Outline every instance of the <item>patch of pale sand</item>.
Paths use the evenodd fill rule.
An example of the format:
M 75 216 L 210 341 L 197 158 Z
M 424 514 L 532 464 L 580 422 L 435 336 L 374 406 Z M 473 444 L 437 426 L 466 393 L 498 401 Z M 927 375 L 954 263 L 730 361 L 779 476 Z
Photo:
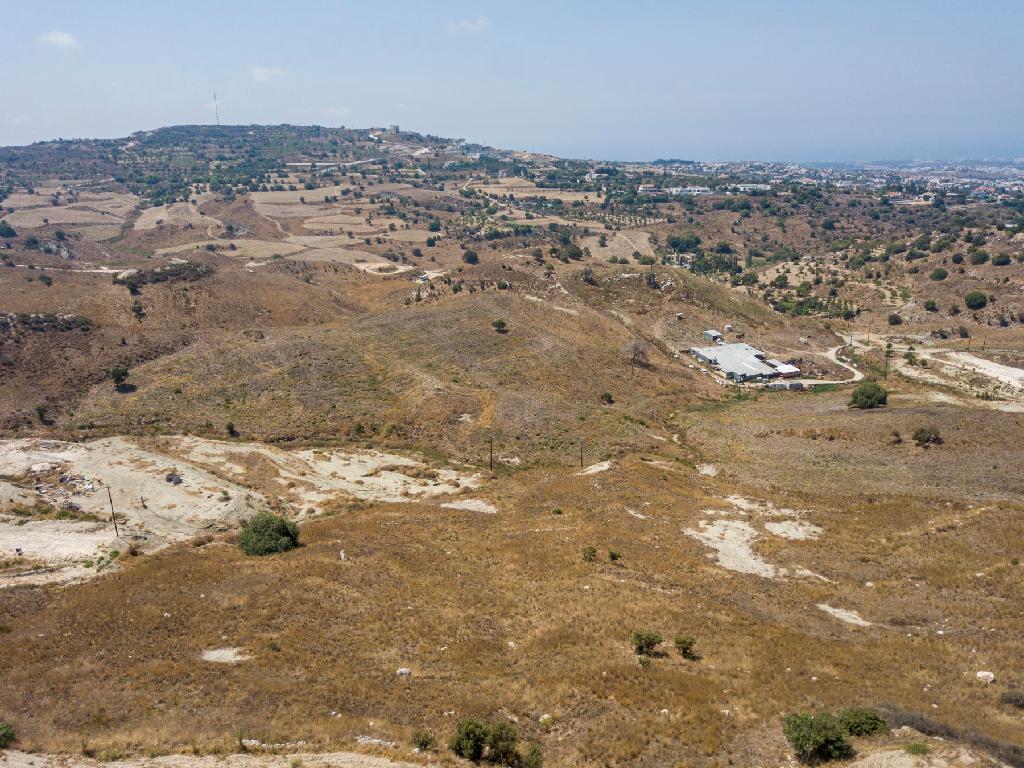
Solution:
M 0 553 L 13 556 L 19 547 L 25 556 L 52 564 L 73 560 L 88 559 L 99 553 L 122 548 L 123 544 L 115 535 L 111 523 L 85 522 L 66 520 L 0 520 Z
M 575 316 L 579 315 L 578 311 L 574 309 L 563 307 L 536 296 L 525 294 L 524 298 L 532 302 L 546 305 L 552 310 Z
M 824 603 L 820 603 L 815 606 L 821 610 L 839 620 L 852 625 L 863 627 L 871 626 L 871 623 L 865 620 L 855 611 L 847 609 L 837 608 Z
M 488 514 L 496 514 L 498 511 L 496 507 L 488 502 L 477 499 L 465 499 L 452 502 L 441 503 L 441 506 L 445 508 L 478 512 Z
M 27 489 L 19 487 L 5 481 L 0 481 L 0 512 L 5 512 L 12 504 L 32 504 L 35 500 L 35 494 Z
M 1017 387 L 1024 387 L 1024 369 L 1005 365 L 981 358 L 967 352 L 959 351 L 952 351 L 947 353 L 949 357 L 972 370 L 1004 383 Z
M 73 502 L 84 512 L 105 520 L 111 514 L 106 489 L 110 489 L 119 518 L 123 520 L 122 535 L 141 534 L 154 537 L 160 542 L 185 539 L 204 529 L 226 529 L 243 518 L 269 507 L 261 496 L 180 459 L 143 448 L 129 438 L 106 438 L 82 443 L 27 439 L 0 441 L 0 474 L 15 477 L 29 477 L 33 467 L 59 468 L 62 473 L 83 477 L 93 488 L 74 492 L 61 488 L 51 492 L 41 489 L 38 494 L 40 502 L 47 501 L 46 493 L 58 493 L 61 499 Z M 181 478 L 181 484 L 167 482 L 167 474 L 174 472 Z
M 785 520 L 783 521 L 769 521 L 764 524 L 765 529 L 774 535 L 783 538 L 791 540 L 797 540 L 816 539 L 824 532 L 821 528 L 813 524 L 804 521 L 794 520 Z
M 290 451 L 255 443 L 238 443 L 209 440 L 193 437 L 178 437 L 165 440 L 169 450 L 214 472 L 245 482 L 244 458 L 254 454 L 269 460 L 276 474 L 272 479 L 287 489 L 283 495 L 295 497 L 302 504 L 315 504 L 343 496 L 382 502 L 402 502 L 416 498 L 457 493 L 464 487 L 476 487 L 480 481 L 480 476 L 449 469 L 431 470 L 423 463 L 405 456 L 375 451 L 357 452 L 325 448 Z
M 698 473 L 703 476 L 717 477 L 720 468 L 713 464 L 702 464 L 698 466 Z M 679 435 L 674 435 L 673 438 L 677 443 L 679 441 L 674 439 Z
M 587 476 L 603 472 L 609 470 L 612 465 L 612 461 L 608 460 L 589 465 L 575 474 L 578 476 Z
M 9 750 L 0 755 L 0 765 L 4 768 L 288 768 L 295 765 L 301 765 L 305 768 L 423 768 L 419 763 L 398 762 L 382 757 L 351 752 L 298 753 L 285 751 L 275 755 L 273 750 L 263 751 L 256 745 L 250 751 L 220 755 L 173 754 L 153 757 L 130 757 L 110 762 L 103 762 L 76 754 L 54 755 L 21 752 Z
M 218 663 L 226 663 L 231 664 L 241 662 L 250 659 L 251 655 L 245 652 L 241 648 L 235 647 L 226 647 L 222 648 L 204 650 L 201 655 L 203 661 Z
M 763 516 L 795 517 L 801 515 L 798 511 L 793 509 L 781 507 L 777 507 L 770 501 L 753 499 L 739 495 L 730 495 L 723 498 L 727 502 L 739 511 L 745 513 L 756 513 Z
M 758 537 L 756 530 L 745 521 L 720 519 L 712 521 L 700 521 L 698 529 L 686 528 L 683 532 L 714 551 L 708 555 L 727 570 L 770 578 L 776 578 L 785 574 L 785 570 L 777 567 L 761 559 L 752 549 L 752 545 Z
M 626 508 L 627 513 L 634 517 L 638 519 L 644 520 L 649 519 L 649 516 L 630 508 Z
M 203 215 L 198 211 L 199 205 L 193 205 L 189 202 L 179 202 L 168 205 L 151 207 L 143 210 L 133 225 L 135 231 L 156 229 L 161 224 L 171 226 L 184 226 L 190 224 L 196 227 L 206 228 L 210 225 L 223 226 L 223 222 L 213 217 Z

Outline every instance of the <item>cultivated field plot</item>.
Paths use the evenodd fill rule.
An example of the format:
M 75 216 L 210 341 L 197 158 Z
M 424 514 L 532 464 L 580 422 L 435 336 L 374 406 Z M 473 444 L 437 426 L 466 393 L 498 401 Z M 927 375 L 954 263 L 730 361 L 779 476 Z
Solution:
M 16 228 L 37 228 L 52 224 L 108 224 L 112 222 L 121 223 L 123 216 L 94 209 L 90 206 L 80 205 L 73 206 L 53 206 L 16 210 L 5 217 L 8 222 Z
M 136 230 L 152 230 L 161 225 L 176 226 L 180 227 L 190 224 L 204 229 L 212 225 L 222 227 L 224 223 L 215 218 L 200 214 L 198 205 L 180 202 L 158 207 L 151 207 L 143 210 L 132 226 Z
M 550 189 L 539 187 L 531 181 L 521 178 L 498 179 L 496 183 L 473 185 L 473 188 L 484 194 L 499 197 L 507 195 L 513 195 L 517 197 L 542 197 L 561 200 L 567 202 L 583 201 L 600 202 L 602 196 L 597 192 L 580 192 L 568 190 Z

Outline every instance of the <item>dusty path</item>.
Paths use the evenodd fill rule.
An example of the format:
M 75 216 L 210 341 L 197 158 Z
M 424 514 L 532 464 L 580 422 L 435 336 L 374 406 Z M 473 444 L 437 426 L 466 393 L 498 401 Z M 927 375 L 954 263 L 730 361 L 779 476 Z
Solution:
M 893 369 L 913 378 L 955 387 L 970 394 L 979 394 L 981 390 L 965 381 L 959 380 L 955 376 L 943 375 L 943 368 L 950 369 L 966 374 L 985 377 L 1002 390 L 1000 394 L 1004 394 L 1014 399 L 1024 399 L 1024 370 L 981 358 L 967 352 L 946 347 L 927 347 L 923 341 L 917 344 L 892 342 L 893 357 L 889 361 Z M 863 349 L 884 349 L 889 342 L 887 337 L 878 335 L 852 334 L 854 345 Z M 919 369 L 911 365 L 903 356 L 912 350 L 915 357 L 929 362 L 929 369 Z

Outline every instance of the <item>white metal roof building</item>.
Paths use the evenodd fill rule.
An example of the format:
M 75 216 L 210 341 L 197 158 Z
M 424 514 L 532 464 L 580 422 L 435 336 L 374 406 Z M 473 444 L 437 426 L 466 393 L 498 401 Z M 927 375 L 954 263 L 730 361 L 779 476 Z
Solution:
M 764 352 L 746 343 L 730 343 L 707 347 L 695 347 L 690 350 L 698 360 L 718 368 L 728 379 L 738 382 L 792 375 L 800 370 L 795 367 L 778 361 L 766 361 Z

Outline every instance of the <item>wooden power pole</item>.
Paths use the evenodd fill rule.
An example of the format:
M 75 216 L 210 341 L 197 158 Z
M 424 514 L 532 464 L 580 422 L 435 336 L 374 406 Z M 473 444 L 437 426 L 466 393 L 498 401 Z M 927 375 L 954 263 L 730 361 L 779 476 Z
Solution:
M 111 519 L 115 529 L 115 535 L 120 538 L 119 532 L 117 524 L 111 492 L 109 486 L 107 488 L 108 495 L 108 499 L 110 504 L 111 512 Z

